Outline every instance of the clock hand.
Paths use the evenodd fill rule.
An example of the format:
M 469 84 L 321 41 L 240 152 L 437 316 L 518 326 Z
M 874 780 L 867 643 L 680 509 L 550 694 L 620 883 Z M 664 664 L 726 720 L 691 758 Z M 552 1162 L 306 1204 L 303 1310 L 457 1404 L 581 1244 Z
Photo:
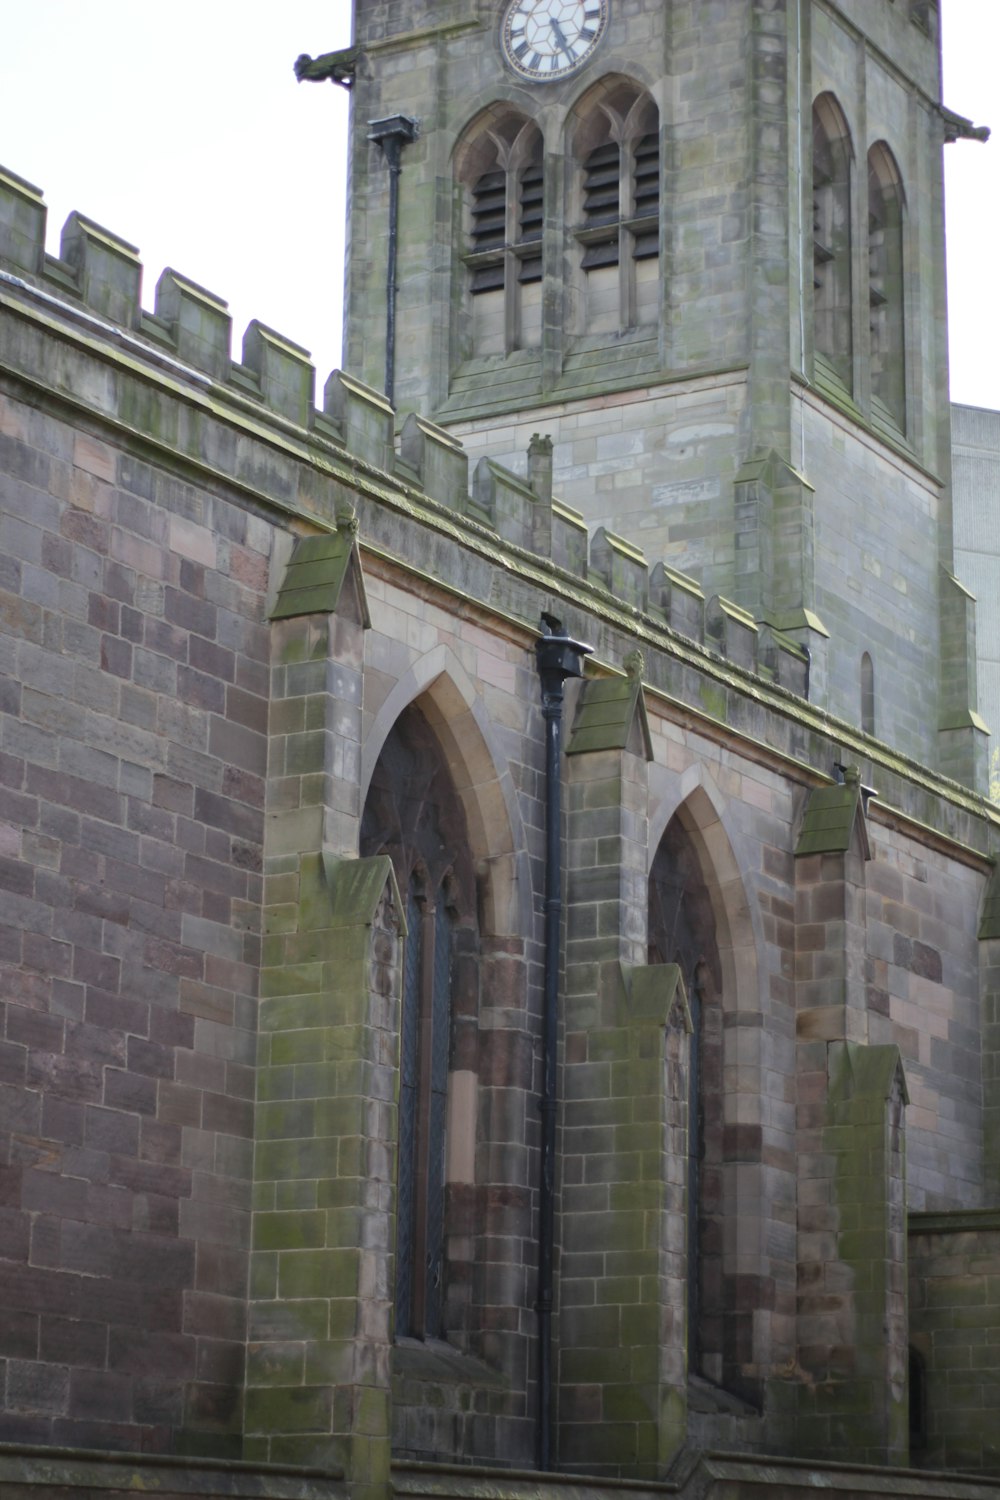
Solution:
M 558 21 L 554 17 L 550 17 L 550 25 L 556 39 L 558 49 L 565 52 L 570 56 L 570 51 L 566 38 Z

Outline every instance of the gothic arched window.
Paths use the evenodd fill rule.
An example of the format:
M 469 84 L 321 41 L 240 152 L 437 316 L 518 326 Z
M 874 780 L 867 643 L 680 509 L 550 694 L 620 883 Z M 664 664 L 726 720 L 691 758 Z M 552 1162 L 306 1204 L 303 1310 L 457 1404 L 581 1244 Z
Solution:
M 840 107 L 832 95 L 826 92 L 818 97 L 813 108 L 812 195 L 813 229 L 813 312 L 814 356 L 818 374 L 824 365 L 840 385 L 851 391 L 853 383 L 853 343 L 851 199 L 852 150 L 849 131 Z
M 865 652 L 862 656 L 861 663 L 861 727 L 865 733 L 875 735 L 875 696 L 874 671 L 872 659 L 869 653 Z
M 660 179 L 659 118 L 655 103 L 632 83 L 619 79 L 601 82 L 577 110 L 578 121 L 572 139 L 572 155 L 577 166 L 575 235 L 580 248 L 580 267 L 583 273 L 583 330 L 593 333 L 618 332 L 657 320 L 659 287 L 658 262 L 660 239 Z
M 733 1352 L 734 1328 L 725 1326 L 726 1292 L 723 1275 L 724 1173 L 723 1109 L 723 1031 L 721 1001 L 721 973 L 714 911 L 695 844 L 677 815 L 668 826 L 656 854 L 649 879 L 649 963 L 677 963 L 684 978 L 692 1021 L 688 1089 L 688 1354 L 690 1370 L 719 1384 L 735 1383 L 738 1362 Z
M 471 308 L 471 327 L 467 352 L 476 355 L 503 354 L 541 344 L 542 239 L 544 216 L 544 180 L 542 140 L 538 127 L 515 112 L 491 111 L 459 153 L 459 175 L 465 198 L 464 257 Z
M 362 820 L 361 855 L 390 855 L 406 910 L 407 930 L 403 959 L 398 1136 L 395 1326 L 397 1335 L 439 1337 L 448 1321 L 446 1124 L 450 1070 L 458 1025 L 474 1018 L 456 1016 L 452 995 L 460 972 L 464 989 L 469 990 L 470 958 L 478 946 L 474 876 L 463 809 L 437 740 L 420 710 L 413 705 L 402 714 L 387 739 L 374 772 Z
M 903 432 L 906 426 L 903 219 L 904 200 L 900 175 L 893 154 L 884 142 L 877 142 L 868 153 L 868 214 L 870 366 L 873 416 L 887 418 Z

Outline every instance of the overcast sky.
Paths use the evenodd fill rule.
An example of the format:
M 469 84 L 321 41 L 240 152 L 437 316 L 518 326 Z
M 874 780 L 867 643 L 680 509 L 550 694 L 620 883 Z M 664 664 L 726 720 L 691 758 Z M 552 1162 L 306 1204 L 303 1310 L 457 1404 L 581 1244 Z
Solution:
M 313 55 L 349 44 L 351 0 L 47 0 L 0 0 L 0 163 L 43 190 L 49 207 L 49 250 L 57 252 L 60 227 L 74 207 L 139 247 L 145 266 L 143 302 L 151 310 L 156 279 L 168 264 L 230 302 L 236 354 L 247 322 L 255 316 L 313 352 L 320 383 L 339 361 L 342 292 L 344 172 L 347 95 L 332 84 L 296 84 L 291 66 L 300 51 Z M 1000 409 L 1000 281 L 996 269 L 1000 203 L 1000 107 L 996 68 L 1000 50 L 1000 0 L 942 0 L 946 104 L 996 131 L 990 144 L 960 143 L 946 147 L 952 399 Z

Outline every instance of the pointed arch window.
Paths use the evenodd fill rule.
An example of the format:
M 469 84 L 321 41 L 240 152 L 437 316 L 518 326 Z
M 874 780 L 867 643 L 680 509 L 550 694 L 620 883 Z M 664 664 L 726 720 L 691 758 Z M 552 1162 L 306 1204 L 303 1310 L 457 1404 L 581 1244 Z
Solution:
M 512 112 L 489 116 L 460 153 L 459 177 L 463 184 L 466 209 L 464 259 L 468 292 L 471 300 L 469 354 L 504 354 L 538 345 L 541 337 L 541 283 L 543 267 L 542 248 L 544 220 L 544 170 L 541 134 L 535 124 Z
M 692 1024 L 689 1054 L 687 1200 L 689 1205 L 687 1237 L 688 1339 L 689 1370 L 721 1385 L 737 1386 L 740 1359 L 734 1345 L 738 1333 L 726 1312 L 726 1291 L 723 1272 L 724 1206 L 723 1067 L 723 1028 L 720 998 L 721 978 L 715 916 L 695 844 L 678 816 L 673 817 L 660 843 L 649 876 L 649 963 L 678 963 L 685 981 Z
M 395 1334 L 421 1338 L 441 1336 L 450 1322 L 447 1241 L 449 1198 L 446 1165 L 448 1094 L 456 1025 L 453 1002 L 458 947 L 462 947 L 466 987 L 478 940 L 475 912 L 463 894 L 475 890 L 464 814 L 440 748 L 420 709 L 410 706 L 390 733 L 375 770 L 362 821 L 361 854 L 389 853 L 406 903 L 407 933 L 404 949 L 399 1044 L 398 1156 L 397 1160 L 395 1315 Z
M 903 214 L 904 204 L 902 184 L 895 158 L 885 142 L 877 142 L 868 155 L 869 348 L 873 417 L 890 423 L 902 432 L 906 426 Z
M 660 242 L 660 160 L 658 112 L 652 100 L 626 80 L 602 83 L 580 109 L 571 152 L 578 165 L 576 231 L 583 282 L 584 327 L 589 332 L 621 331 L 656 319 L 658 310 L 658 259 Z
M 875 694 L 874 671 L 872 659 L 868 652 L 862 654 L 861 665 L 861 726 L 864 733 L 875 735 Z
M 834 96 L 826 92 L 818 97 L 813 108 L 812 193 L 813 237 L 812 249 L 814 362 L 818 377 L 828 376 L 849 392 L 853 384 L 853 343 L 851 199 L 852 146 L 847 124 Z

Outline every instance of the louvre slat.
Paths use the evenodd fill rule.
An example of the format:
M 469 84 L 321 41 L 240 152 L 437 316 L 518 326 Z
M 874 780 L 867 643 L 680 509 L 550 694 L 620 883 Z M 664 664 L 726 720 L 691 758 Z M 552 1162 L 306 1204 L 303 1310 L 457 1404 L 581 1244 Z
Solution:
M 587 226 L 613 222 L 619 217 L 619 149 L 616 143 L 608 143 L 597 148 L 589 154 L 584 167 L 584 221 Z M 607 261 L 592 261 L 589 250 L 583 265 L 610 263 Z
M 587 270 L 617 264 L 619 257 L 618 237 L 613 238 L 587 247 L 582 262 L 583 268 Z
M 504 285 L 504 268 L 502 260 L 488 266 L 477 268 L 472 275 L 470 289 L 474 295 L 495 290 L 502 289 Z

